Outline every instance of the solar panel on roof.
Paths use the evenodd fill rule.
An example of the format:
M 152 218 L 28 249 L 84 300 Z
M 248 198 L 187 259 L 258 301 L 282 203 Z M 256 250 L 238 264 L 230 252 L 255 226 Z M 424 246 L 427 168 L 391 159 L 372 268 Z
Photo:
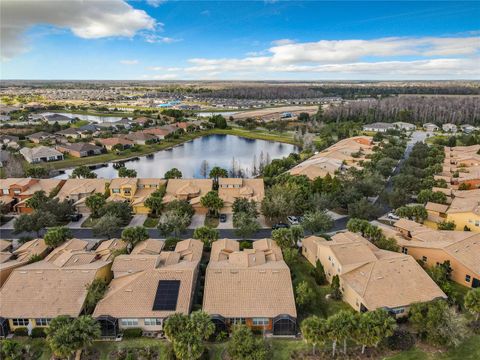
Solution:
M 153 305 L 153 310 L 175 311 L 176 309 L 177 303 L 180 284 L 180 280 L 159 280 L 159 282 Z

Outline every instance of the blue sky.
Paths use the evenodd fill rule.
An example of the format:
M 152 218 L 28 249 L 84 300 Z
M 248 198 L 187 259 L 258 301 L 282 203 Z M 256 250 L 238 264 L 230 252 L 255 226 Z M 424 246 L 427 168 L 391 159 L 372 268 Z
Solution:
M 128 1 L 118 0 L 90 1 L 70 0 L 66 1 L 2 0 L 1 5 L 2 48 L 1 79 L 156 79 L 161 80 L 228 79 L 253 80 L 276 79 L 304 80 L 339 79 L 480 79 L 480 2 L 466 2 L 434 1 L 429 2 L 405 1 L 346 2 L 228 1 L 219 2 L 201 1 Z

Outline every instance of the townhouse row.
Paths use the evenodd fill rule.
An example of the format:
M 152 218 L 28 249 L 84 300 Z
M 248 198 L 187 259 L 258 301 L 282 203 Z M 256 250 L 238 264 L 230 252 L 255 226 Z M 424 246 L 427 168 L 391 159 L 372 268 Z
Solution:
M 213 179 L 174 179 L 166 180 L 158 178 L 125 178 L 103 179 L 69 179 L 65 180 L 57 179 L 10 178 L 8 179 L 0 179 L 0 202 L 8 206 L 10 211 L 14 211 L 18 213 L 29 213 L 33 210 L 27 206 L 27 201 L 36 191 L 43 191 L 48 195 L 56 191 L 55 197 L 61 201 L 66 200 L 70 201 L 79 213 L 88 213 L 89 210 L 85 203 L 87 197 L 97 193 L 107 195 L 107 201 L 125 201 L 131 204 L 134 214 L 147 214 L 151 211 L 145 204 L 146 199 L 155 191 L 165 186 L 166 192 L 163 198 L 164 204 L 176 200 L 185 200 L 189 202 L 197 213 L 206 213 L 207 209 L 202 206 L 200 200 L 204 195 L 213 189 Z M 221 213 L 231 213 L 233 203 L 236 198 L 243 198 L 260 203 L 264 197 L 264 179 L 220 178 L 218 191 L 219 197 L 225 202 Z
M 6 247 L 3 252 L 3 262 L 0 273 L 10 268 L 8 275 L 2 274 L 3 283 L 0 289 L 0 335 L 4 336 L 18 327 L 46 327 L 52 318 L 61 315 L 79 316 L 84 313 L 88 287 L 96 278 L 109 282 L 108 290 L 93 310 L 93 316 L 101 323 L 103 337 L 115 338 L 127 328 L 141 328 L 145 336 L 157 336 L 162 333 L 165 319 L 177 312 L 186 314 L 200 307 L 210 315 L 218 331 L 229 331 L 233 324 L 244 324 L 255 330 L 276 335 L 293 335 L 297 333 L 297 312 L 291 273 L 277 244 L 271 238 L 254 241 L 251 249 L 240 250 L 240 244 L 237 240 L 224 239 L 213 242 L 207 267 L 202 266 L 203 242 L 192 239 L 179 241 L 172 251 L 164 249 L 165 241 L 149 239 L 139 244 L 129 253 L 120 250 L 125 249 L 125 242 L 116 239 L 105 241 L 91 250 L 88 241 L 72 239 L 49 253 L 42 239 L 37 239 L 25 244 L 13 254 Z M 304 239 L 301 252 L 314 267 L 320 261 L 330 283 L 335 275 L 339 276 L 343 299 L 357 311 L 363 312 L 383 308 L 398 317 L 406 315 L 411 304 L 447 298 L 415 260 L 416 253 L 412 250 L 412 255 L 381 250 L 357 233 L 345 232 L 333 236 L 331 241 L 313 236 Z M 23 262 L 33 255 L 42 256 L 43 260 L 29 264 Z M 395 236 L 401 236 L 400 225 Z M 458 271 L 452 261 L 453 273 Z M 4 248 L 9 242 L 2 242 Z

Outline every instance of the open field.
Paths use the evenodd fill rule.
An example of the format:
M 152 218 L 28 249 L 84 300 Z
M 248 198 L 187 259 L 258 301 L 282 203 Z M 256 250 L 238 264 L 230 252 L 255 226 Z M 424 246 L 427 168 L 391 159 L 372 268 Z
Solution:
M 284 112 L 291 112 L 297 114 L 301 112 L 305 112 L 311 114 L 317 113 L 318 108 L 317 104 L 312 106 L 286 106 L 260 109 L 248 111 L 243 111 L 233 115 L 235 120 L 249 118 L 260 118 L 267 121 L 272 120 L 280 119 L 280 114 Z

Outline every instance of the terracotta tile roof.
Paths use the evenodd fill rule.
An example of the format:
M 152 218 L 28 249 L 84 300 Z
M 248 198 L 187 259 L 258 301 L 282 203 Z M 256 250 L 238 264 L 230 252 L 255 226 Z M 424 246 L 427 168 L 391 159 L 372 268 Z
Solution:
M 133 255 L 159 255 L 162 250 L 164 246 L 165 242 L 160 240 L 154 239 L 148 239 L 146 240 L 141 242 L 135 246 L 131 253 Z
M 349 232 L 335 234 L 330 241 L 314 236 L 306 239 L 302 244 L 315 253 L 321 253 L 329 249 L 333 255 L 334 259 L 341 281 L 345 282 L 362 298 L 365 305 L 369 310 L 385 307 L 392 308 L 410 305 L 415 302 L 429 301 L 438 298 L 445 298 L 447 297 L 411 256 L 379 249 L 360 235 Z
M 87 287 L 96 277 L 99 270 L 110 265 L 109 261 L 95 260 L 96 254 L 92 252 L 82 251 L 78 245 L 83 241 L 75 239 L 63 245 L 59 251 L 55 251 L 44 260 L 14 269 L 0 290 L 0 316 L 8 318 L 51 318 L 61 315 L 77 316 L 81 313 L 87 292 Z
M 169 179 L 167 183 L 166 193 L 163 199 L 166 203 L 177 199 L 184 198 L 188 198 L 192 204 L 192 202 L 198 202 L 203 195 L 212 190 L 213 186 L 213 180 L 209 179 Z
M 256 201 L 258 203 L 262 201 L 265 193 L 264 188 L 264 183 L 263 179 L 253 179 L 231 178 L 220 178 L 219 181 L 219 187 L 218 191 L 219 197 L 223 200 L 226 205 L 232 205 L 236 198 L 243 198 Z
M 296 318 L 295 302 L 289 269 L 282 258 L 272 259 L 270 252 L 278 253 L 276 244 L 270 240 L 262 240 L 254 249 L 239 251 L 232 241 L 225 239 L 213 243 L 211 256 L 206 274 L 203 310 L 212 315 L 216 314 L 227 318 L 238 317 L 274 317 L 281 314 L 287 314 Z
M 82 196 L 87 197 L 93 194 L 97 193 L 104 194 L 106 188 L 107 180 L 103 179 L 67 179 L 62 187 L 58 193 L 57 196 L 61 201 L 73 197 L 78 197 Z
M 7 250 L 12 247 L 12 242 L 8 240 L 6 240 L 0 239 L 0 252 L 3 252 Z
M 191 310 L 194 289 L 196 282 L 197 270 L 203 248 L 203 242 L 191 239 L 178 242 L 174 252 L 163 251 L 158 255 L 142 255 L 136 254 L 116 256 L 112 267 L 115 277 L 110 284 L 107 292 L 102 300 L 98 303 L 93 316 L 108 315 L 118 318 L 140 318 L 147 317 L 164 318 L 176 312 L 188 314 Z M 153 310 L 153 304 L 160 280 L 180 280 L 180 285 L 177 305 L 174 311 Z
M 430 202 L 428 202 L 425 207 L 426 210 L 442 213 L 445 213 L 449 207 L 448 205 L 441 204 Z

